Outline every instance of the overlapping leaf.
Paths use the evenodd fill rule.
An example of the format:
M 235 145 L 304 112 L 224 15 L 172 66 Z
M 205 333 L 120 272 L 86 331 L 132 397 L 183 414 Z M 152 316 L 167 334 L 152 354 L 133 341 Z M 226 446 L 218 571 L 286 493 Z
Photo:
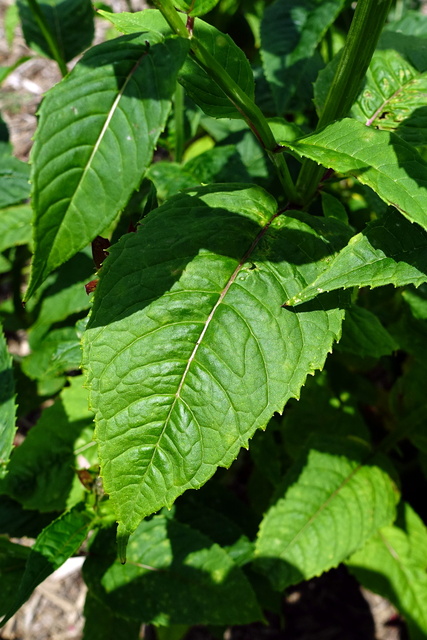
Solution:
M 83 632 L 83 640 L 139 640 L 141 624 L 139 621 L 129 620 L 119 615 L 106 606 L 89 591 L 86 596 L 84 611 L 85 624 Z
M 212 10 L 219 1 L 220 0 L 174 0 L 174 5 L 192 17 L 200 16 L 205 14 Z
M 384 528 L 362 549 L 354 554 L 346 564 L 362 585 L 386 598 L 395 605 L 405 618 L 411 640 L 423 640 L 427 633 L 427 531 L 425 525 L 407 503 L 396 525 Z
M 415 148 L 394 134 L 383 131 L 376 131 L 353 119 L 344 119 L 326 127 L 322 130 L 294 142 L 284 143 L 300 155 L 341 173 L 352 175 L 375 191 L 381 199 L 397 208 L 410 220 L 427 228 L 427 165 Z
M 218 465 L 228 466 L 258 427 L 265 427 L 274 411 L 281 411 L 288 398 L 298 395 L 306 376 L 321 366 L 340 330 L 342 315 L 337 298 L 299 314 L 281 307 L 283 300 L 318 273 L 318 261 L 337 250 L 348 238 L 348 228 L 335 221 L 318 219 L 303 213 L 275 217 L 276 203 L 262 189 L 236 185 L 225 191 L 219 187 L 203 188 L 175 197 L 147 217 L 137 234 L 130 234 L 112 248 L 101 272 L 90 322 L 84 336 L 85 364 L 91 389 L 91 404 L 96 412 L 96 431 L 105 486 L 124 530 L 133 531 L 143 517 L 168 504 L 187 489 L 201 486 L 214 472 Z
M 31 205 L 21 205 L 5 208 L 0 213 L 0 252 L 12 246 L 30 243 L 32 238 L 32 229 L 31 225 L 32 217 Z
M 30 172 L 29 165 L 6 153 L 0 155 L 0 208 L 7 207 L 21 202 L 28 198 L 30 193 L 29 176 Z
M 376 52 L 371 62 L 363 89 L 352 109 L 352 115 L 368 125 L 372 125 L 381 130 L 393 131 L 410 143 L 418 145 L 427 143 L 427 108 L 425 104 L 425 97 L 427 90 L 427 72 L 420 73 L 396 51 L 390 50 Z
M 92 415 L 87 408 L 87 391 L 82 388 L 82 377 L 72 379 L 72 384 L 64 390 L 53 406 L 46 408 L 39 421 L 22 444 L 17 448 L 9 465 L 7 474 L 0 486 L 1 491 L 16 499 L 27 509 L 36 509 L 42 512 L 59 511 L 74 504 L 82 498 L 83 489 L 79 482 L 74 470 L 77 465 L 74 452 L 76 441 L 85 430 L 89 430 L 89 440 L 92 433 Z M 77 489 L 73 495 L 73 487 Z
M 364 286 L 375 287 L 390 284 L 401 286 L 412 284 L 417 286 L 427 281 L 427 233 L 419 227 L 410 223 L 395 210 L 391 210 L 380 220 L 369 224 L 363 232 L 353 237 L 347 246 L 333 258 L 316 280 L 286 303 L 292 305 L 307 301 L 321 293 L 339 288 L 360 287 Z
M 353 353 L 360 357 L 366 357 L 379 358 L 385 355 L 389 355 L 398 348 L 398 344 L 383 326 L 378 318 L 375 314 L 364 308 L 357 305 L 353 305 L 346 311 L 346 315 L 343 327 L 343 335 L 338 347 L 339 350 Z
M 344 5 L 343 0 L 278 0 L 266 9 L 261 26 L 261 52 L 265 74 L 271 86 L 279 115 L 285 110 L 291 98 L 297 90 L 304 91 L 315 79 L 321 64 L 321 59 L 313 60 L 316 48 L 328 28 L 332 24 Z
M 165 124 L 171 103 L 170 98 L 175 88 L 176 75 L 187 53 L 188 42 L 174 37 L 158 42 L 160 36 L 142 34 L 135 36 L 125 36 L 92 48 L 77 65 L 71 74 L 49 92 L 42 104 L 38 131 L 33 149 L 33 203 L 36 214 L 35 225 L 35 253 L 28 296 L 32 294 L 48 273 L 74 255 L 112 222 L 125 205 L 134 189 L 138 186 L 151 159 L 154 147 Z
M 30 552 L 22 579 L 15 593 L 14 600 L 1 624 L 3 624 L 21 607 L 31 594 L 35 587 L 58 568 L 72 555 L 76 552 L 84 541 L 89 531 L 93 518 L 86 510 L 84 506 L 80 504 L 62 515 L 46 527 L 37 538 L 35 543 Z
M 30 552 L 30 548 L 17 544 L 10 543 L 6 538 L 0 537 L 0 577 L 2 585 L 2 597 L 0 603 L 0 616 L 5 615 L 12 604 L 15 597 L 16 591 L 21 581 Z
M 290 470 L 286 479 L 282 497 L 269 510 L 262 521 L 256 546 L 256 556 L 258 565 L 268 576 L 277 589 L 282 590 L 288 586 L 313 577 L 337 565 L 365 543 L 377 530 L 393 521 L 397 499 L 397 490 L 389 475 L 382 467 L 384 461 L 376 457 L 368 461 L 369 449 L 356 440 L 327 439 L 323 438 L 313 443 Z
M 90 46 L 94 35 L 94 12 L 91 0 L 43 0 L 38 4 L 50 31 L 54 36 L 62 56 L 67 62 Z M 33 48 L 47 56 L 52 58 L 52 52 L 26 0 L 18 0 L 19 12 L 25 39 L 29 47 Z
M 0 478 L 4 477 L 6 466 L 12 450 L 15 433 L 15 411 L 16 413 L 14 390 L 14 381 L 12 365 L 12 359 L 8 352 L 6 340 L 1 327 L 0 328 Z
M 233 41 L 230 37 L 202 20 L 197 20 L 194 25 L 193 34 L 203 45 L 250 99 L 254 99 L 254 84 L 253 73 L 248 60 L 243 52 Z M 211 77 L 192 59 L 187 58 L 179 74 L 179 80 L 183 85 L 189 95 L 201 108 L 206 114 L 216 118 L 242 118 L 241 113 L 236 110 L 224 93 Z M 103 13 L 119 30 L 125 33 L 132 33 L 147 29 L 165 35 L 171 33 L 171 29 L 159 11 L 151 10 L 145 10 L 138 13 L 130 13 L 114 14 Z
M 84 575 L 90 589 L 96 597 L 116 612 L 129 618 L 162 625 L 177 624 L 244 624 L 262 619 L 262 614 L 250 584 L 244 574 L 235 564 L 226 551 L 203 534 L 188 526 L 161 515 L 147 521 L 142 522 L 129 541 L 127 563 L 122 566 L 116 556 L 114 537 L 99 533 L 92 548 L 92 553 L 84 565 Z

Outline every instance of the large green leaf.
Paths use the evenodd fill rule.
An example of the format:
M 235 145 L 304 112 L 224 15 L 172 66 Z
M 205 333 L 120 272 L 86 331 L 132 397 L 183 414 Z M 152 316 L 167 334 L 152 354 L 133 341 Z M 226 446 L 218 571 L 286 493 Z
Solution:
M 230 37 L 202 20 L 196 20 L 194 25 L 193 34 L 203 45 L 246 94 L 250 99 L 254 99 L 254 84 L 253 73 L 248 60 L 243 52 L 233 41 Z M 189 95 L 203 110 L 207 114 L 216 118 L 242 118 L 241 114 L 231 103 L 222 90 L 202 68 L 192 58 L 187 58 L 179 74 L 179 80 L 183 85 Z M 146 10 L 136 13 L 109 14 L 102 12 L 119 30 L 125 33 L 132 33 L 147 30 L 164 35 L 170 34 L 171 29 L 159 11 L 153 10 Z
M 376 51 L 371 63 L 366 78 L 365 85 L 352 109 L 352 115 L 366 124 L 374 126 L 379 129 L 396 132 L 409 143 L 421 145 L 427 143 L 427 108 L 425 104 L 425 97 L 427 90 L 427 72 L 420 73 L 395 50 Z
M 83 489 L 79 482 L 74 470 L 78 466 L 74 452 L 77 440 L 85 430 L 91 430 L 93 417 L 87 408 L 87 391 L 82 388 L 82 377 L 70 379 L 71 385 L 63 390 L 60 396 L 52 406 L 44 410 L 37 424 L 31 430 L 23 443 L 16 448 L 8 467 L 8 472 L 0 486 L 0 490 L 17 500 L 27 509 L 36 509 L 42 512 L 59 511 L 82 499 Z
M 322 367 L 326 356 L 339 335 L 343 313 L 336 298 L 323 305 L 315 305 L 301 313 L 281 308 L 284 299 L 317 274 L 320 261 L 348 240 L 348 228 L 337 222 L 295 212 L 276 217 L 276 201 L 260 188 L 233 184 L 226 192 L 223 187 L 200 188 L 174 198 L 147 217 L 137 233 L 125 236 L 111 251 L 102 268 L 90 322 L 83 337 L 85 365 L 91 390 L 91 405 L 96 412 L 96 431 L 105 485 L 123 529 L 133 531 L 143 517 L 167 505 L 187 489 L 201 486 L 219 465 L 228 467 L 257 428 L 264 428 L 274 411 L 281 411 L 289 397 L 297 397 L 308 373 Z
M 372 188 L 382 200 L 398 209 L 410 220 L 427 228 L 427 165 L 415 148 L 393 133 L 374 130 L 355 120 L 346 118 L 330 125 L 320 131 L 293 142 L 284 143 L 299 154 L 336 171 L 354 176 L 362 183 Z
M 94 10 L 90 0 L 42 0 L 38 3 L 50 31 L 55 37 L 61 54 L 67 62 L 90 46 L 94 35 Z M 47 56 L 52 58 L 52 53 L 42 33 L 26 0 L 18 0 L 18 7 L 25 39 L 28 46 Z
M 304 579 L 309 579 L 337 565 L 365 543 L 379 528 L 389 524 L 394 520 L 398 494 L 395 486 L 387 472 L 382 469 L 383 460 L 379 458 L 369 458 L 369 449 L 356 439 L 322 438 L 311 443 L 307 450 L 289 471 L 280 498 L 267 512 L 261 524 L 255 554 L 259 568 L 265 572 L 277 589 L 281 590 Z
M 415 11 L 405 10 L 401 18 L 386 25 L 378 43 L 378 49 L 394 49 L 404 56 L 412 64 L 421 72 L 427 71 L 427 16 L 419 11 Z
M 86 511 L 84 505 L 80 504 L 65 513 L 46 527 L 37 538 L 28 558 L 24 574 L 18 588 L 15 592 L 15 597 L 13 603 L 8 610 L 6 617 L 2 622 L 3 625 L 25 602 L 31 594 L 35 587 L 58 568 L 71 556 L 77 551 L 84 541 L 90 529 L 94 517 Z
M 409 505 L 405 504 L 403 512 L 395 525 L 386 527 L 370 540 L 366 546 L 351 557 L 346 564 L 361 584 L 370 590 L 383 596 L 393 603 L 404 616 L 408 627 L 411 640 L 424 640 L 427 634 L 427 531 L 425 525 Z
M 49 273 L 76 253 L 111 223 L 126 204 L 134 189 L 138 187 L 144 172 L 150 162 L 158 138 L 165 125 L 176 81 L 176 75 L 187 53 L 188 44 L 186 40 L 173 37 L 158 43 L 160 36 L 142 34 L 134 36 L 125 36 L 92 48 L 65 79 L 51 90 L 42 103 L 39 125 L 33 149 L 33 204 L 35 211 L 35 252 L 28 298 Z
M 277 0 L 265 10 L 264 16 L 261 26 L 261 52 L 265 75 L 271 86 L 279 115 L 286 109 L 290 100 L 297 91 L 304 91 L 315 80 L 319 67 L 319 63 L 313 65 L 313 57 L 318 44 L 345 4 L 343 0 Z
M 114 538 L 100 531 L 91 549 L 91 554 L 84 566 L 84 578 L 93 594 L 114 611 L 129 618 L 162 625 L 175 624 L 243 624 L 262 619 L 262 615 L 249 582 L 224 549 L 199 532 L 186 525 L 161 515 L 141 523 L 129 540 L 127 563 L 122 566 L 117 558 Z
M 8 352 L 6 340 L 1 327 L 0 328 L 0 479 L 5 475 L 6 468 L 13 446 L 13 442 L 15 434 L 15 415 L 16 411 L 14 389 L 14 379 L 12 367 L 12 359 Z
M 417 286 L 427 281 L 427 232 L 419 227 L 410 223 L 395 210 L 390 210 L 382 219 L 369 224 L 362 233 L 358 234 L 351 239 L 348 245 L 333 258 L 316 280 L 286 303 L 297 304 L 311 299 L 321 293 L 339 288 L 345 288 L 369 286 L 370 288 L 391 284 L 398 286 L 413 284 Z

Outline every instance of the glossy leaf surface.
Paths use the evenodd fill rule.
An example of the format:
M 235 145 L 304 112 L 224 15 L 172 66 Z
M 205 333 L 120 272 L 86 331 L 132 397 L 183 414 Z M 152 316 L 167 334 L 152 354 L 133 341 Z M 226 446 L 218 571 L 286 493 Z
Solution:
M 382 200 L 395 207 L 412 222 L 416 222 L 427 229 L 427 165 L 415 148 L 393 133 L 373 130 L 352 119 L 344 119 L 330 125 L 318 132 L 294 142 L 284 143 L 300 155 L 311 159 L 327 168 L 331 168 L 338 172 L 351 175 L 374 190 Z
M 381 468 L 383 460 L 375 459 L 367 460 L 370 450 L 355 440 L 334 438 L 330 440 L 323 439 L 308 445 L 307 450 L 289 471 L 282 496 L 269 510 L 262 521 L 256 546 L 256 556 L 260 568 L 266 573 L 276 588 L 281 590 L 304 579 L 312 578 L 337 565 L 366 542 L 380 528 L 393 521 L 398 494 L 396 488 L 389 475 Z
M 84 337 L 85 364 L 91 389 L 90 402 L 96 413 L 96 431 L 105 486 L 122 527 L 131 532 L 145 516 L 172 502 L 187 489 L 199 487 L 212 475 L 218 465 L 229 466 L 257 428 L 264 428 L 274 411 L 281 411 L 288 398 L 297 397 L 307 375 L 321 366 L 339 333 L 343 315 L 338 298 L 331 299 L 328 304 L 310 307 L 303 313 L 282 309 L 283 300 L 319 271 L 317 261 L 336 251 L 348 238 L 348 228 L 336 222 L 296 213 L 276 217 L 276 202 L 261 189 L 237 185 L 225 191 L 221 187 L 201 188 L 174 198 L 148 216 L 136 234 L 129 234 L 110 250 L 96 291 L 92 315 Z M 309 243 L 302 253 L 300 247 L 302 237 Z
M 124 36 L 91 49 L 64 80 L 53 88 L 43 102 L 33 152 L 33 206 L 35 210 L 35 252 L 28 298 L 50 272 L 71 257 L 105 229 L 125 206 L 133 190 L 138 187 L 144 172 L 151 160 L 154 147 L 166 121 L 171 105 L 170 99 L 175 87 L 176 75 L 187 53 L 188 42 L 174 37 L 158 43 L 159 37 L 146 34 L 134 36 Z

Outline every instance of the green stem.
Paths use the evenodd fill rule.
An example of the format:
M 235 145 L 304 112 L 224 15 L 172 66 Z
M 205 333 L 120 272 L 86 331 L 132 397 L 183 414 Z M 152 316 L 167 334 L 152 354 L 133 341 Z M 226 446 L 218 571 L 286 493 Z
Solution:
M 174 111 L 175 133 L 175 162 L 181 163 L 183 158 L 184 146 L 184 88 L 177 82 L 174 100 Z
M 340 60 L 326 98 L 325 105 L 317 126 L 318 130 L 338 119 L 346 116 L 358 95 L 364 77 L 368 68 L 393 0 L 359 0 L 341 56 Z M 325 169 L 310 160 L 305 160 L 300 173 L 297 184 L 297 190 L 305 203 L 311 200 L 317 188 Z
M 66 63 L 60 51 L 58 43 L 54 35 L 51 31 L 44 15 L 41 10 L 37 0 L 28 0 L 28 3 L 33 14 L 34 18 L 48 45 L 54 59 L 57 63 L 63 78 L 68 72 Z
M 198 64 L 216 83 L 222 90 L 233 105 L 241 114 L 265 150 L 275 166 L 285 194 L 288 200 L 294 203 L 298 203 L 298 195 L 283 154 L 279 152 L 278 146 L 266 119 L 255 103 L 251 100 L 203 45 L 194 36 L 190 36 L 170 0 L 153 0 L 155 4 L 174 31 L 178 34 L 191 39 L 190 51 L 192 56 Z

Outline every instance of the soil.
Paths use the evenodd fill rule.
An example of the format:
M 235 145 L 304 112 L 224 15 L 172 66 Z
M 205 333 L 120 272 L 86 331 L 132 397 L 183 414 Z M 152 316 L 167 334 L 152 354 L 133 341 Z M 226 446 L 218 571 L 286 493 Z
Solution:
M 384 599 L 360 588 L 346 570 L 340 568 L 295 588 L 283 601 L 283 616 L 270 616 L 269 625 L 250 625 L 223 630 L 194 627 L 186 636 L 186 640 L 212 640 L 217 637 L 226 640 L 405 640 L 407 636 L 402 621 L 393 607 Z M 86 589 L 80 570 L 84 558 L 71 559 L 37 588 L 30 599 L 0 631 L 0 638 L 7 640 L 81 640 L 84 623 L 83 611 Z M 36 124 L 36 111 L 44 93 L 61 78 L 55 62 L 38 56 L 28 49 L 18 25 L 10 47 L 6 41 L 4 30 L 4 15 L 13 0 L 0 0 L 0 66 L 10 66 L 25 55 L 32 58 L 17 68 L 5 81 L 0 91 L 0 111 L 8 126 L 15 155 L 22 160 L 28 160 Z M 123 0 L 110 0 L 113 11 L 129 11 L 129 4 Z M 96 31 L 96 42 L 101 42 L 108 24 L 98 19 Z M 155 630 L 142 626 L 140 638 L 155 638 Z M 141 0 L 132 0 L 132 10 L 140 10 L 146 4 Z

